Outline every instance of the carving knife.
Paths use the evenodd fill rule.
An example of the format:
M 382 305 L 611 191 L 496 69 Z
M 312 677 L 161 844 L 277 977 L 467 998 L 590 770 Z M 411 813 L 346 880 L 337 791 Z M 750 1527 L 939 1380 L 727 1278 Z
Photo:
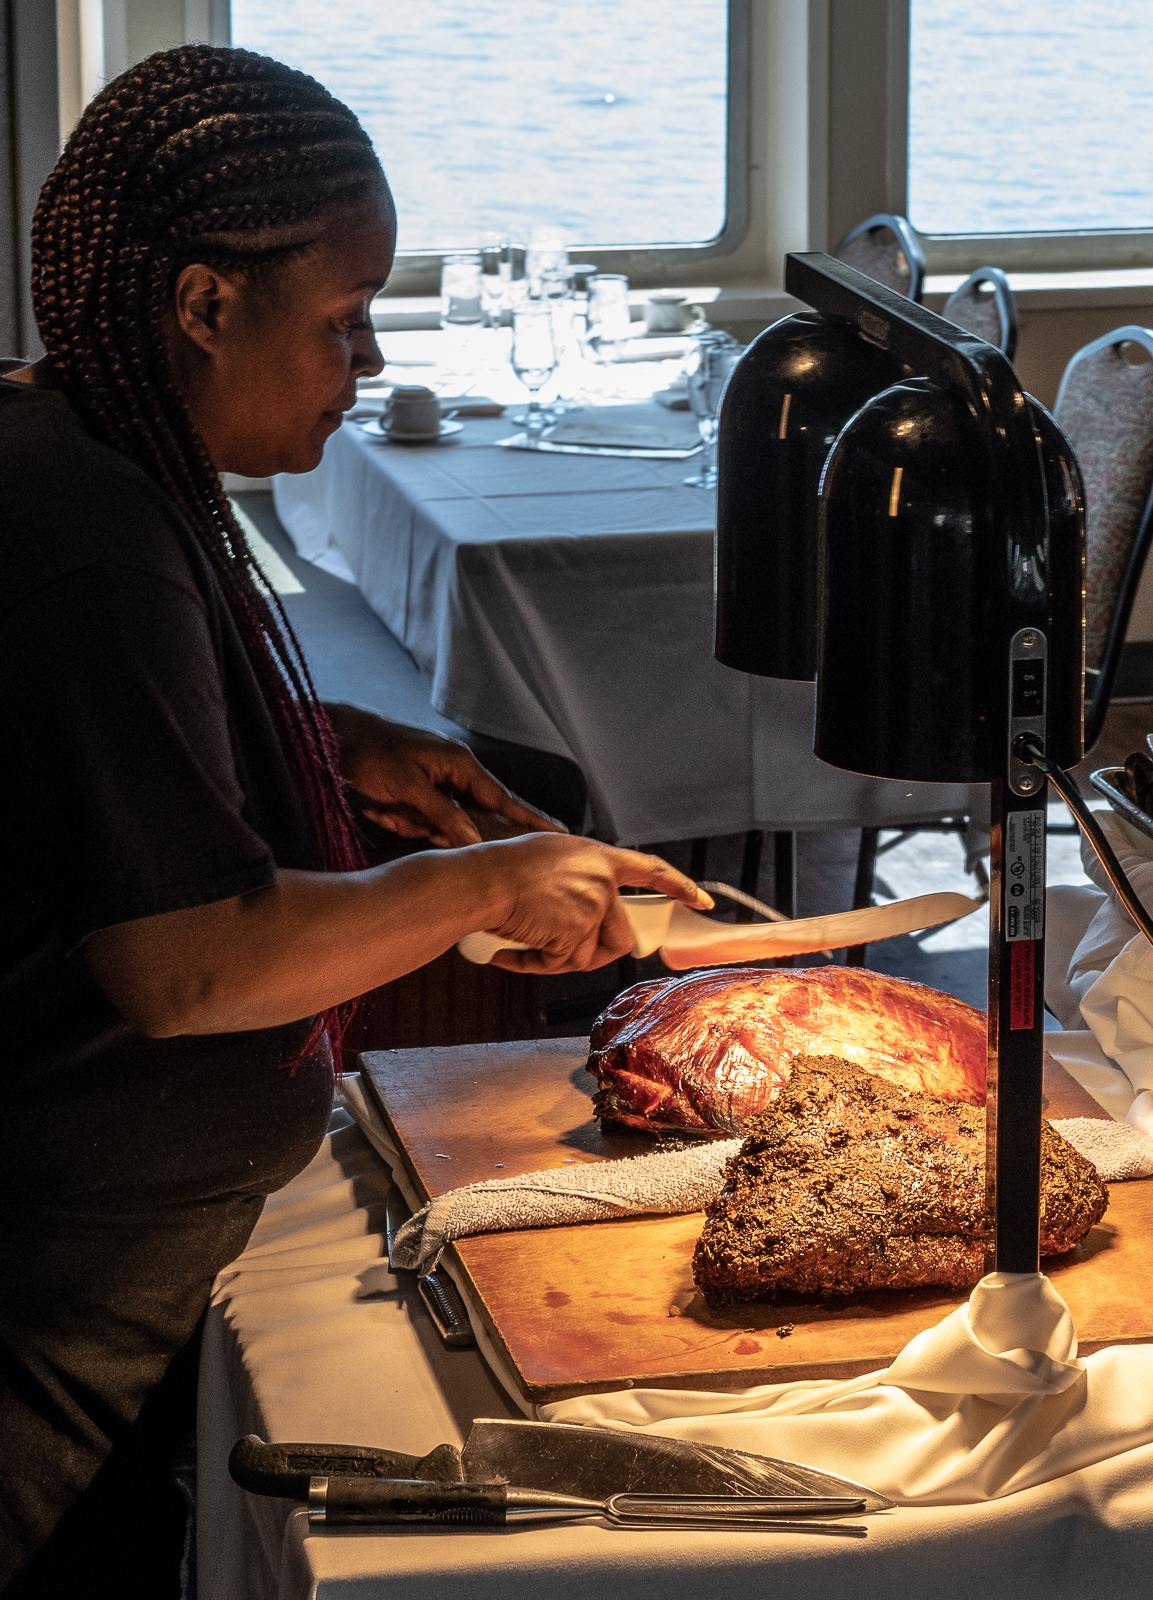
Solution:
M 717 922 L 662 895 L 622 896 L 622 904 L 634 932 L 633 955 L 641 959 L 659 949 L 663 963 L 673 971 L 699 966 L 737 963 L 875 942 L 956 920 L 978 909 L 978 902 L 957 893 L 945 892 L 813 918 L 736 925 Z M 456 946 L 464 957 L 478 964 L 488 963 L 498 950 L 530 948 L 482 931 L 466 936 Z
M 472 1348 L 476 1343 L 464 1304 L 456 1285 L 445 1270 L 438 1268 L 417 1277 L 418 1290 L 444 1343 L 451 1349 Z M 393 1259 L 394 1241 L 404 1223 L 412 1216 L 395 1181 L 389 1188 L 385 1204 L 385 1235 L 390 1269 L 395 1275 L 405 1270 L 397 1266 Z
M 856 1482 L 798 1463 L 715 1446 L 606 1427 L 477 1418 L 462 1449 L 444 1443 L 421 1458 L 376 1447 L 331 1444 L 265 1443 L 253 1434 L 237 1442 L 228 1461 L 233 1480 L 250 1492 L 307 1500 L 313 1480 L 323 1477 L 343 1485 L 353 1478 L 422 1480 L 426 1483 L 496 1483 L 603 1504 L 618 1494 L 773 1500 L 793 1513 L 841 1508 L 868 1513 L 892 1509 L 894 1501 Z

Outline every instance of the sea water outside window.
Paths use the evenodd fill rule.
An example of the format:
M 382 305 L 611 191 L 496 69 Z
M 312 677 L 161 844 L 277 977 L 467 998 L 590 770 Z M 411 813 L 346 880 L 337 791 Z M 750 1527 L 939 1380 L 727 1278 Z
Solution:
M 696 245 L 718 237 L 726 223 L 728 0 L 376 0 L 231 0 L 231 42 L 274 55 L 310 73 L 355 110 L 372 137 L 397 199 L 400 251 L 427 254 L 476 245 L 488 230 L 526 233 L 535 222 L 559 224 L 571 245 Z
M 997 7 L 966 0 L 911 0 L 908 147 L 908 216 L 918 231 L 933 236 L 1153 229 L 1153 0 L 1017 0 Z

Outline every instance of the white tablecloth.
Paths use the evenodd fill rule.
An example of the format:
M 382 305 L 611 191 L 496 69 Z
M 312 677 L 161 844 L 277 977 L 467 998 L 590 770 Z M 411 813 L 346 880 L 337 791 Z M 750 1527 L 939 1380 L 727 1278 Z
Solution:
M 1101 1595 L 1145 1593 L 1153 1544 L 1153 1446 L 1006 1499 L 963 1508 L 902 1510 L 869 1518 L 870 1538 L 861 1543 L 790 1534 L 626 1533 L 594 1525 L 476 1533 L 310 1531 L 302 1508 L 245 1495 L 231 1484 L 224 1464 L 235 1437 L 250 1430 L 277 1441 L 360 1443 L 422 1453 L 441 1441 L 461 1442 L 473 1415 L 518 1415 L 476 1353 L 444 1351 L 420 1307 L 397 1289 L 359 1300 L 362 1273 L 381 1274 L 380 1210 L 387 1175 L 343 1111 L 310 1168 L 270 1200 L 247 1251 L 221 1278 L 208 1322 L 202 1363 L 199 1441 L 199 1575 L 202 1600 L 523 1600 L 617 1600 L 695 1600 L 719 1594 L 734 1600 L 811 1600 L 834 1593 L 842 1600 L 975 1600 L 1096 1600 Z
M 333 437 L 316 472 L 274 479 L 275 506 L 302 556 L 328 564 L 342 557 L 373 608 L 429 677 L 435 708 L 468 729 L 575 759 L 588 780 L 594 829 L 603 838 L 631 844 L 739 832 L 755 827 L 819 828 L 893 822 L 968 810 L 968 787 L 879 782 L 826 767 L 812 755 L 813 687 L 747 677 L 717 663 L 712 654 L 714 495 L 682 484 L 692 462 L 539 455 L 493 447 L 515 429 L 504 419 L 467 421 L 459 439 L 436 446 L 399 446 L 372 438 L 350 421 Z

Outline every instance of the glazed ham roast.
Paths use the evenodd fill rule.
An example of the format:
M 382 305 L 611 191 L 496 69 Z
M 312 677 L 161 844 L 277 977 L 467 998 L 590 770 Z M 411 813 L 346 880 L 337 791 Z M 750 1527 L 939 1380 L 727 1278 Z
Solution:
M 943 1100 L 895 1085 L 846 1061 L 827 1056 L 796 1058 L 788 1081 L 769 1109 L 751 1117 L 742 1149 L 727 1162 L 721 1195 L 710 1205 L 693 1261 L 694 1279 L 712 1308 L 769 1298 L 780 1292 L 831 1294 L 932 1285 L 962 1288 L 981 1278 L 990 1229 L 985 1201 L 985 1109 Z M 1041 1255 L 1054 1256 L 1073 1248 L 1103 1216 L 1109 1195 L 1092 1165 L 1045 1123 L 1042 1143 Z
M 982 1011 L 917 983 L 854 968 L 832 967 L 804 969 L 725 968 L 638 984 L 621 994 L 593 1025 L 587 1069 L 600 1085 L 593 1105 L 602 1120 L 652 1132 L 675 1131 L 726 1138 L 743 1132 L 747 1119 L 766 1109 L 788 1080 L 790 1064 L 796 1056 L 835 1055 L 908 1090 L 923 1091 L 946 1100 L 982 1106 L 985 1097 L 986 1023 Z

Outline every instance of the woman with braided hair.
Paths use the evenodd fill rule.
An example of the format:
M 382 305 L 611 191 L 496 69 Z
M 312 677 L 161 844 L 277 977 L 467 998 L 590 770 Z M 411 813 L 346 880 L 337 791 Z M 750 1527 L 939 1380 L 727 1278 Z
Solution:
M 168 1464 L 189 1423 L 197 1329 L 214 1275 L 243 1248 L 267 1194 L 307 1164 L 323 1136 L 333 1093 L 330 1043 L 354 997 L 434 958 L 470 931 L 492 929 L 531 948 L 497 958 L 509 968 L 549 973 L 604 964 L 630 945 L 616 890 L 622 883 L 660 888 L 695 906 L 708 899 L 658 859 L 573 838 L 502 789 L 464 748 L 346 706 L 322 707 L 283 613 L 269 595 L 220 485 L 223 471 L 256 476 L 313 469 L 363 376 L 382 369 L 368 308 L 390 271 L 395 227 L 387 183 L 357 119 L 309 77 L 247 52 L 193 45 L 154 56 L 110 84 L 88 107 L 43 191 L 33 227 L 33 298 L 47 356 L 0 379 L 0 736 L 9 755 L 0 927 L 0 1020 L 6 1061 L 0 1154 L 0 1591 L 13 1595 L 176 1594 L 184 1517 Z M 366 869 L 346 793 L 353 787 L 376 822 L 441 847 Z M 496 813 L 526 831 L 519 837 L 482 843 L 468 811 Z

